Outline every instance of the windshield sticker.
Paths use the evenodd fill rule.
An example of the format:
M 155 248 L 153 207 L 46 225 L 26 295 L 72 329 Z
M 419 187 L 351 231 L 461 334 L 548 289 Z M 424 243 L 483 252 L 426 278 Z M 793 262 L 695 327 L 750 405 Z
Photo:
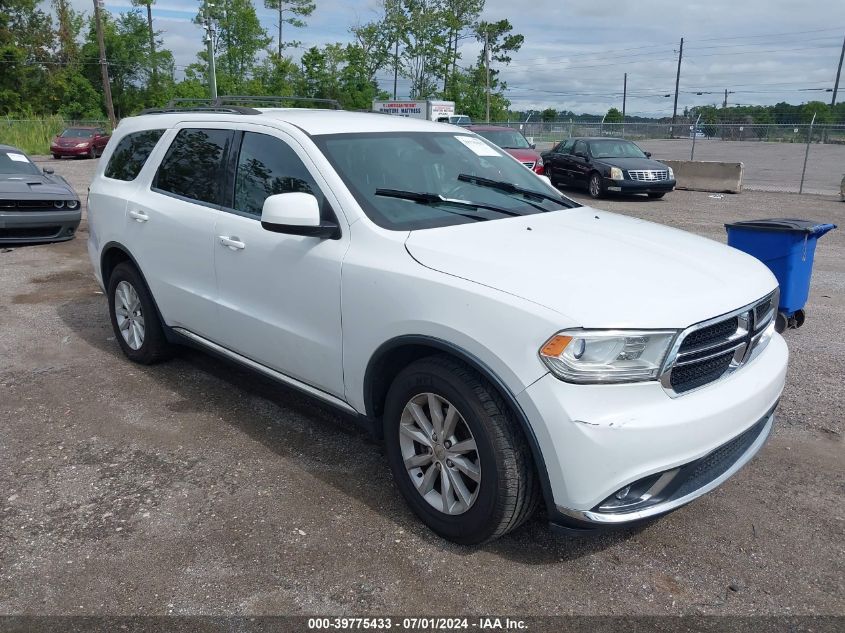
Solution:
M 12 161 L 28 163 L 28 159 L 23 154 L 7 152 L 7 155 Z
M 501 154 L 491 147 L 479 139 L 474 137 L 466 136 L 455 136 L 455 138 L 476 154 L 479 156 L 501 156 Z

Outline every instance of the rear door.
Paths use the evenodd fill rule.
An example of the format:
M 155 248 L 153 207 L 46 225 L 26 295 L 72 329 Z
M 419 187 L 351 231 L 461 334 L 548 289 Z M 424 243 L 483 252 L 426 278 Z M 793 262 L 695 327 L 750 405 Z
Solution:
M 182 123 L 168 132 L 167 143 L 161 143 L 167 148 L 149 185 L 128 202 L 126 213 L 126 234 L 129 246 L 144 275 L 166 323 L 174 327 L 182 327 L 206 337 L 213 335 L 217 324 L 217 289 L 213 263 L 214 227 L 219 211 L 226 165 L 234 133 L 221 124 Z
M 339 221 L 333 209 L 339 208 L 326 183 L 300 144 L 283 131 L 256 125 L 244 124 L 236 135 L 230 170 L 230 190 L 216 223 L 214 257 L 219 293 L 220 324 L 216 340 L 233 351 L 342 399 L 344 395 L 342 363 L 340 291 L 342 260 L 348 246 L 348 230 L 338 239 L 323 239 L 270 232 L 262 228 L 260 220 L 264 200 L 270 195 L 288 192 L 304 192 L 316 195 L 325 220 Z

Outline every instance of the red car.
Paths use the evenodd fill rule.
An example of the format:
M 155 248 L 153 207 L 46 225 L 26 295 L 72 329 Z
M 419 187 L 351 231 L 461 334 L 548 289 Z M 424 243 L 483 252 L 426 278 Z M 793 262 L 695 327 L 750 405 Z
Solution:
M 465 128 L 485 138 L 506 151 L 530 169 L 539 174 L 544 174 L 544 165 L 542 157 L 535 149 L 535 145 L 529 143 L 522 133 L 517 130 L 508 127 L 487 125 L 470 125 Z
M 55 137 L 51 143 L 50 152 L 55 160 L 66 156 L 75 157 L 84 156 L 90 158 L 95 158 L 101 155 L 110 138 L 102 127 L 69 127 Z

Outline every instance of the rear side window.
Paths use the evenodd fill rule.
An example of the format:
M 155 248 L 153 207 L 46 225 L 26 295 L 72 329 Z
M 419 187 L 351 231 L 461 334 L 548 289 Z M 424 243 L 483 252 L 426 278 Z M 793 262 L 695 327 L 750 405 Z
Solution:
M 153 149 L 165 130 L 158 130 L 150 130 L 128 134 L 118 144 L 109 161 L 104 173 L 106 177 L 124 181 L 132 181 L 137 177 Z
M 288 144 L 279 139 L 264 134 L 245 132 L 239 155 L 235 183 L 234 208 L 239 211 L 260 217 L 265 199 L 272 195 L 291 192 L 301 192 L 315 195 L 323 209 L 323 196 L 302 161 Z
M 158 190 L 201 202 L 216 205 L 220 204 L 220 197 L 224 175 L 224 167 L 232 137 L 232 132 L 228 130 L 214 129 L 181 129 L 175 137 L 159 167 L 152 186 Z

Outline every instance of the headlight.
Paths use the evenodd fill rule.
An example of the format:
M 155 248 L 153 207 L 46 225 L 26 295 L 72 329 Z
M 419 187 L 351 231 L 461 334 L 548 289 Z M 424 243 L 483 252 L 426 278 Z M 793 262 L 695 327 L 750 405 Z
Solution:
M 84 143 L 79 143 L 75 146 L 78 148 L 83 148 L 88 146 L 88 143 L 86 142 L 82 142 Z
M 57 200 L 53 202 L 53 206 L 58 209 L 63 208 L 65 203 L 61 200 Z
M 673 179 L 675 178 L 673 169 L 670 167 L 668 167 L 668 173 L 669 179 Z
M 540 350 L 540 357 L 555 376 L 564 381 L 578 383 L 611 383 L 644 381 L 656 379 L 677 332 L 673 330 L 660 331 L 610 330 L 569 330 L 560 332 L 547 341 Z
M 610 172 L 610 178 L 614 180 L 623 180 L 624 178 L 623 173 L 621 169 L 617 167 L 611 167 Z
M 536 166 L 540 166 L 540 167 L 544 166 L 544 162 L 542 157 L 539 157 L 536 163 Z
M 67 208 L 72 210 L 78 208 L 79 204 L 79 201 L 75 200 L 69 200 L 64 204 L 68 207 Z

